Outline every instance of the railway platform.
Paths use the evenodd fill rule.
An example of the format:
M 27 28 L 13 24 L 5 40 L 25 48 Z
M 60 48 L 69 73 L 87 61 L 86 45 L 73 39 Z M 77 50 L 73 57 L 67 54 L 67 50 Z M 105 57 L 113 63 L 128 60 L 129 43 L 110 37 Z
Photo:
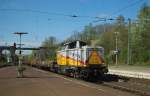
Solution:
M 95 84 L 94 83 L 86 82 L 84 81 L 71 78 L 70 78 L 60 75 L 46 71 L 26 66 L 26 71 L 24 71 L 24 78 L 16 78 L 17 74 L 16 68 L 15 66 L 12 66 L 8 67 L 0 68 L 0 96 L 138 96 L 138 95 L 131 93 L 119 90 L 104 86 Z
M 137 78 L 150 79 L 150 67 L 144 66 L 140 66 L 126 65 L 115 65 L 107 67 L 109 68 L 109 73 L 112 74 L 120 75 L 124 76 Z

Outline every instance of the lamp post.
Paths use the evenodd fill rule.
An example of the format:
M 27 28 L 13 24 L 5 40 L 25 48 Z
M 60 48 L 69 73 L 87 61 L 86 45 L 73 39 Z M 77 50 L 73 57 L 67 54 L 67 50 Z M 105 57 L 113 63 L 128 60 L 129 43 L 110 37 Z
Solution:
M 115 32 L 115 44 L 116 42 L 115 49 L 115 57 L 116 65 L 118 65 L 118 36 L 119 32 Z
M 21 45 L 21 39 L 22 35 L 27 34 L 29 33 L 25 32 L 14 32 L 14 34 L 19 35 L 20 39 L 19 37 L 19 63 L 17 67 L 18 75 L 19 78 L 23 77 L 23 73 L 24 69 L 22 66 L 22 56 L 21 52 L 22 54 L 21 47 L 22 43 Z

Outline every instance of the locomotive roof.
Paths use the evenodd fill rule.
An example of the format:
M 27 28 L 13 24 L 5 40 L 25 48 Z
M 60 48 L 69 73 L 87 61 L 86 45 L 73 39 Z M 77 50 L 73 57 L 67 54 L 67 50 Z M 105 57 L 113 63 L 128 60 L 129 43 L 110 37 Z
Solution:
M 74 41 L 63 44 L 66 45 L 70 45 L 74 44 L 72 45 L 76 44 L 77 41 L 80 41 L 78 42 L 82 45 L 87 45 L 87 43 L 83 41 L 79 40 L 76 40 Z

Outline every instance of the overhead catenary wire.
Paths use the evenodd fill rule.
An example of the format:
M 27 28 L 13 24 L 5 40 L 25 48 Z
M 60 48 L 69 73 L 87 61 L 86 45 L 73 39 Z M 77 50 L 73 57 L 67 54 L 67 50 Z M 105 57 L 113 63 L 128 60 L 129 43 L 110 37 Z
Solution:
M 37 13 L 50 15 L 63 16 L 75 18 L 92 18 L 97 19 L 101 21 L 109 20 L 113 20 L 112 19 L 111 17 L 129 8 L 133 6 L 134 6 L 142 1 L 143 0 L 138 0 L 134 2 L 129 4 L 129 5 L 126 6 L 121 8 L 121 9 L 118 10 L 114 12 L 109 16 L 105 17 L 91 16 L 85 16 L 73 14 L 68 14 L 53 12 L 43 11 L 39 10 L 27 9 L 13 9 L 11 8 L 12 9 L 6 8 L 0 8 L 0 11 L 9 11 L 24 12 L 28 12 Z
M 80 17 L 81 18 L 97 18 L 99 17 L 85 16 L 72 14 L 66 14 L 53 12 L 43 11 L 39 10 L 27 9 L 11 9 L 5 8 L 1 8 L 0 11 L 10 11 L 23 12 L 28 12 L 37 13 L 50 15 L 63 16 L 71 17 L 75 18 L 79 17 L 78 18 Z
M 115 15 L 131 7 L 135 6 L 137 4 L 143 1 L 142 0 L 138 0 L 129 4 L 129 5 L 125 6 L 117 10 L 118 10 L 111 13 L 112 14 L 106 17 L 101 18 L 97 17 L 97 20 L 94 20 L 93 23 L 96 23 L 100 21 L 106 21 L 109 20 L 109 21 L 112 21 L 112 20 L 118 20 L 117 17 L 113 17 Z M 128 18 L 126 20 L 128 20 Z M 112 17 L 113 17 L 113 18 Z
M 129 4 L 129 5 L 123 7 L 116 11 L 112 13 L 111 13 L 110 17 L 111 17 L 127 9 L 134 6 L 139 3 L 143 1 L 142 0 L 138 0 L 134 2 Z
M 96 22 L 102 21 L 106 22 L 107 21 L 118 20 L 120 20 L 116 18 L 118 17 L 112 17 L 115 15 L 129 8 L 134 6 L 139 3 L 143 1 L 142 0 L 138 0 L 134 2 L 129 4 L 130 5 L 125 6 L 118 10 L 113 12 L 111 15 L 104 18 L 98 18 L 97 16 L 97 20 L 94 20 L 93 23 L 98 23 Z M 127 18 L 124 20 L 128 20 L 130 18 Z
M 112 12 L 110 16 L 104 17 L 100 18 L 102 17 L 95 17 L 95 18 L 99 19 L 92 22 L 94 23 L 101 21 L 112 20 L 117 20 L 116 16 L 115 18 L 113 18 L 111 17 L 129 8 L 134 6 L 139 3 L 143 1 L 142 0 L 138 0 L 134 2 L 129 4 L 130 5 L 125 6 L 120 9 L 116 11 Z

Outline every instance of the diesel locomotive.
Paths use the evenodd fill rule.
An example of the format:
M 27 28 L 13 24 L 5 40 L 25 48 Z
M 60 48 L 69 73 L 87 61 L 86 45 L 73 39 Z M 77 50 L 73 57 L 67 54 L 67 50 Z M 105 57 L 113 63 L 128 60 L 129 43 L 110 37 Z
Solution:
M 85 42 L 77 40 L 72 42 L 64 44 L 64 45 L 61 50 L 57 51 L 57 62 L 53 62 L 51 66 L 51 69 L 56 71 L 54 72 L 56 72 L 77 78 L 87 79 L 96 78 L 101 78 L 104 74 L 108 72 L 108 68 L 106 63 L 105 62 L 103 56 L 104 58 L 104 48 L 99 46 L 100 47 L 94 47 L 88 46 Z

